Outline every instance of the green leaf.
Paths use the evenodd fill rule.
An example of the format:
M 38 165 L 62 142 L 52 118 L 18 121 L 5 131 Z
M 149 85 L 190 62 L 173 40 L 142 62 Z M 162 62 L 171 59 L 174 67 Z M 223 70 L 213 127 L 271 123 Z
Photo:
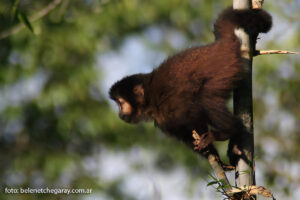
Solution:
M 220 179 L 220 181 L 222 188 L 230 188 L 231 187 L 224 179 Z
M 215 176 L 209 175 L 208 175 L 210 178 L 216 181 L 218 181 L 217 178 L 213 177 Z
M 218 183 L 218 181 L 214 181 L 210 182 L 206 185 L 207 187 Z
M 224 189 L 232 187 L 230 185 L 226 184 L 227 185 L 222 185 L 222 186 Z
M 18 12 L 18 19 L 22 22 L 23 22 L 26 27 L 33 33 L 34 33 L 34 32 L 33 28 L 28 19 L 26 15 L 22 12 Z
M 227 184 L 225 180 L 224 179 L 220 179 L 221 184 L 223 185 Z
M 18 12 L 18 10 L 19 0 L 16 0 L 14 3 L 13 8 L 12 6 L 11 17 L 11 21 L 13 21 L 15 19 L 16 15 Z

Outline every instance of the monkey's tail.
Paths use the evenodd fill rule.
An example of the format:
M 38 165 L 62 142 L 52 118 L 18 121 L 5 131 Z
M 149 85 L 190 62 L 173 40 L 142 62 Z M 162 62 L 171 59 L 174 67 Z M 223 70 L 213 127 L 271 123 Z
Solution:
M 217 41 L 218 40 L 224 38 L 231 38 L 235 37 L 234 33 L 234 29 L 239 27 L 243 28 L 246 32 L 254 36 L 256 36 L 260 33 L 265 33 L 269 31 L 272 25 L 272 18 L 266 11 L 258 9 L 253 9 L 235 10 L 231 7 L 222 12 L 219 16 L 214 26 L 214 33 Z

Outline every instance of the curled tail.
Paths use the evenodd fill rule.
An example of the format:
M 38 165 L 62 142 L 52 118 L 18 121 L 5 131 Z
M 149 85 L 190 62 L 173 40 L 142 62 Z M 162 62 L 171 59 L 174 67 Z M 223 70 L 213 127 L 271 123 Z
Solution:
M 219 16 L 214 26 L 214 33 L 217 41 L 218 40 L 224 38 L 230 38 L 235 37 L 234 33 L 234 29 L 239 27 L 244 28 L 245 31 L 250 34 L 255 36 L 259 34 L 260 33 L 265 33 L 269 31 L 272 25 L 272 18 L 266 11 L 262 10 L 255 9 L 235 10 L 231 7 L 222 12 Z

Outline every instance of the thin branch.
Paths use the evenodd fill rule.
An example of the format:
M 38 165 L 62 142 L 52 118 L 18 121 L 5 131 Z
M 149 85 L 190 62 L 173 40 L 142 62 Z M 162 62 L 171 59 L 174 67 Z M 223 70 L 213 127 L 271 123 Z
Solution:
M 50 4 L 40 11 L 34 15 L 28 18 L 31 23 L 43 17 L 49 13 L 51 11 L 57 7 L 62 1 L 63 0 L 54 0 L 54 1 L 50 3 Z M 20 23 L 14 27 L 8 30 L 4 31 L 1 33 L 0 34 L 0 40 L 9 37 L 11 35 L 18 33 L 20 31 L 24 28 L 25 28 L 25 25 Z
M 216 155 L 211 154 L 208 156 L 208 160 L 218 179 L 221 180 L 225 180 L 226 185 L 230 185 L 230 184 L 222 167 L 219 161 L 217 160 L 219 160 Z
M 209 154 L 208 156 L 208 160 L 212 168 L 218 179 L 219 180 L 224 180 L 225 185 L 230 186 L 230 187 L 224 187 L 227 191 L 227 189 L 228 188 L 228 190 L 231 190 L 231 185 L 230 184 L 225 173 L 221 163 L 220 160 L 217 155 L 213 154 Z M 193 135 L 192 135 L 195 140 L 194 145 L 195 145 L 195 149 L 197 149 L 197 145 L 200 141 L 200 137 L 198 133 L 194 130 L 193 131 Z
M 300 52 L 287 51 L 283 50 L 257 50 L 254 52 L 254 56 L 262 55 L 275 54 L 298 54 L 299 56 Z

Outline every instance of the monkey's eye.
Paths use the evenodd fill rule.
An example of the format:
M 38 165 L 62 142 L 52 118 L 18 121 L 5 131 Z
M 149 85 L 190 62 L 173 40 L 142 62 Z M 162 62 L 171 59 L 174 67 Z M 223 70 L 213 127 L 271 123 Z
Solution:
M 124 102 L 118 99 L 117 98 L 116 102 L 120 110 L 121 110 L 124 103 Z
M 123 99 L 119 99 L 118 102 L 119 105 L 123 105 L 125 103 Z
M 116 102 L 120 113 L 121 109 L 122 111 L 122 107 L 120 103 L 118 102 Z

